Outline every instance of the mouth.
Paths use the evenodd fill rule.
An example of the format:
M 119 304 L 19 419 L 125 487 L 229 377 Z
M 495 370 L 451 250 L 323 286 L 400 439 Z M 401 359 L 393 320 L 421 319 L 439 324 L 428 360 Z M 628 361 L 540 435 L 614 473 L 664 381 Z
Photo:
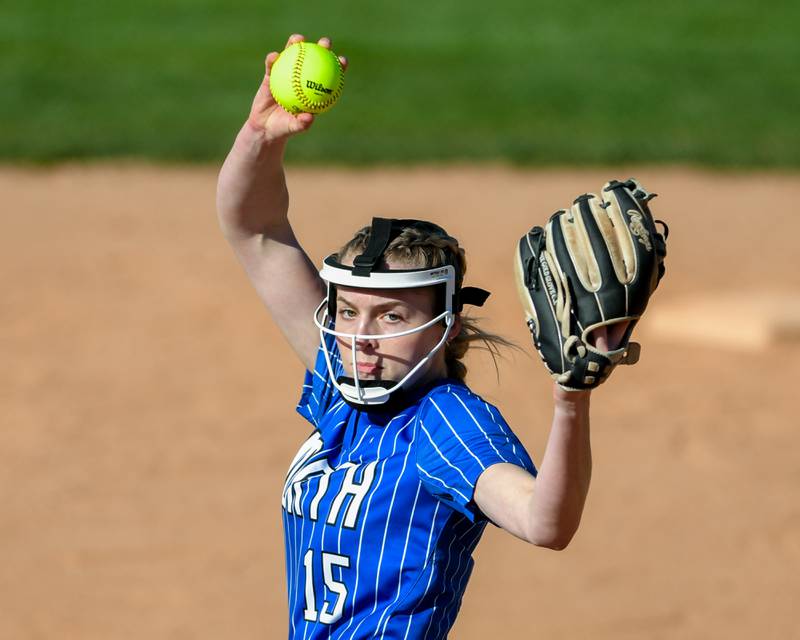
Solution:
M 358 373 L 369 374 L 375 374 L 384 368 L 374 363 L 361 363 L 357 362 L 356 364 Z

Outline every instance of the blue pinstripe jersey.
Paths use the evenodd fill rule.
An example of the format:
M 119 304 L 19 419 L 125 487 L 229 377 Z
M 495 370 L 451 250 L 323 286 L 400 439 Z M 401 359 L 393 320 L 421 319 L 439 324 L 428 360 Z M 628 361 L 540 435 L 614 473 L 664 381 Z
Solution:
M 455 380 L 442 380 L 411 397 L 409 405 L 393 414 L 351 408 L 331 383 L 321 348 L 313 372 L 307 372 L 298 412 L 316 427 L 301 447 L 289 468 L 282 498 L 290 620 L 289 639 L 445 638 L 454 621 L 473 566 L 472 553 L 488 522 L 472 500 L 475 483 L 484 469 L 498 462 L 514 463 L 536 474 L 533 463 L 496 408 Z M 342 366 L 332 335 L 328 342 L 337 376 Z

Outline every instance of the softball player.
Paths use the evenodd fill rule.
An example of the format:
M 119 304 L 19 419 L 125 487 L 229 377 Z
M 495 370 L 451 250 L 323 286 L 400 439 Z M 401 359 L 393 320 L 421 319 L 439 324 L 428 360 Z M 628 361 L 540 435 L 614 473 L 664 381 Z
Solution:
M 472 553 L 489 521 L 532 544 L 557 549 L 565 547 L 577 529 L 589 485 L 591 462 L 589 439 L 589 392 L 567 392 L 555 386 L 553 425 L 539 472 L 497 409 L 472 392 L 464 383 L 465 367 L 460 361 L 471 341 L 483 338 L 491 347 L 503 341 L 482 331 L 460 313 L 464 305 L 481 305 L 489 293 L 463 285 L 465 258 L 456 241 L 437 225 L 421 221 L 376 219 L 325 261 L 319 273 L 298 244 L 288 220 L 288 195 L 281 161 L 287 139 L 313 124 L 310 113 L 292 117 L 275 104 L 268 90 L 269 70 L 278 54 L 268 54 L 266 76 L 218 179 L 218 211 L 222 229 L 264 303 L 307 370 L 297 411 L 314 427 L 289 467 L 282 498 L 289 611 L 289 638 L 445 638 L 454 621 L 473 566 Z M 292 36 L 287 45 L 303 38 Z

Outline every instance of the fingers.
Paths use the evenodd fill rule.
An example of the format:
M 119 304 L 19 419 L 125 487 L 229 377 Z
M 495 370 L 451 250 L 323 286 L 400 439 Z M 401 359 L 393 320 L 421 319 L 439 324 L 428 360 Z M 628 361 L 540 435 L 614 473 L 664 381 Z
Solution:
M 272 66 L 279 56 L 279 52 L 274 51 L 267 54 L 265 61 L 266 76 L 269 76 Z M 292 34 L 288 39 L 284 48 L 284 49 L 297 42 L 304 41 L 304 36 L 300 34 Z
M 304 36 L 300 34 L 292 34 L 287 41 L 287 42 L 284 48 L 285 48 L 295 43 L 300 42 L 305 40 Z
M 318 44 L 323 47 L 330 50 L 332 46 L 332 42 L 330 38 L 325 35 L 318 40 Z M 348 65 L 348 59 L 344 56 L 337 56 L 339 61 L 342 66 L 343 70 L 346 70 Z
M 265 60 L 266 75 L 268 76 L 275 61 L 279 57 L 279 52 L 270 52 L 267 56 Z M 300 34 L 292 34 L 287 41 L 285 48 L 291 45 L 305 40 L 304 36 Z M 332 46 L 332 42 L 330 38 L 325 35 L 318 40 L 317 44 L 325 48 L 330 50 Z M 338 56 L 339 61 L 342 66 L 343 70 L 346 70 L 349 62 L 345 56 Z
M 314 114 L 302 112 L 293 117 L 293 122 L 289 125 L 292 133 L 299 133 L 307 130 L 314 123 Z
M 594 330 L 589 337 L 594 344 L 593 345 L 597 350 L 607 352 L 609 351 L 609 341 L 606 327 L 601 327 Z
M 270 73 L 273 65 L 279 56 L 279 53 L 274 51 L 269 53 L 266 57 L 265 61 L 266 75 L 268 76 Z

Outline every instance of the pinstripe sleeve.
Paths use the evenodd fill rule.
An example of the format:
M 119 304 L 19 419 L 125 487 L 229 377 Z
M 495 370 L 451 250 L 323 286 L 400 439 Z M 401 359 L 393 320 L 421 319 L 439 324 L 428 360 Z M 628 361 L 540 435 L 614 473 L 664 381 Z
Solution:
M 301 396 L 296 408 L 297 412 L 317 428 L 323 415 L 337 402 L 343 402 L 341 395 L 332 383 L 321 344 L 316 357 L 314 371 L 306 371 Z M 325 337 L 335 374 L 338 375 L 343 371 L 337 345 L 335 341 L 335 336 L 327 335 Z
M 463 386 L 452 385 L 438 389 L 425 400 L 419 415 L 418 431 L 415 438 L 417 467 L 421 482 L 427 491 L 473 521 L 487 520 L 473 501 L 474 487 L 481 473 L 490 466 L 503 462 L 518 465 L 535 475 L 536 469 L 525 449 L 495 407 L 487 403 Z

